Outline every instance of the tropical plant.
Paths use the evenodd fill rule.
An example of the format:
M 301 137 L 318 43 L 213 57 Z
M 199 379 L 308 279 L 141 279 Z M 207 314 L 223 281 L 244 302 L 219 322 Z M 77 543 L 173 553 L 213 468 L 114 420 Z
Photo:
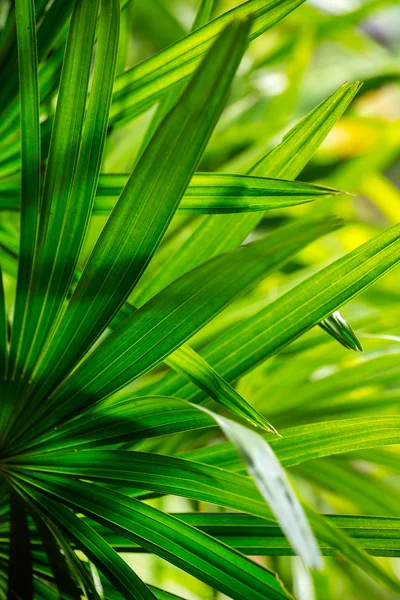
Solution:
M 224 597 L 240 600 L 335 598 L 400 597 L 395 567 L 380 557 L 400 557 L 400 517 L 396 495 L 397 450 L 386 447 L 399 443 L 397 289 L 390 277 L 366 291 L 400 262 L 399 193 L 384 173 L 396 161 L 400 137 L 376 135 L 368 153 L 344 151 L 334 138 L 317 154 L 324 140 L 351 122 L 357 136 L 366 119 L 356 111 L 366 96 L 358 82 L 308 95 L 306 110 L 299 111 L 302 84 L 313 50 L 334 38 L 373 45 L 368 33 L 360 41 L 356 25 L 383 3 L 371 0 L 344 14 L 327 16 L 319 7 L 303 5 L 304 0 L 249 0 L 217 15 L 214 0 L 200 0 L 188 34 L 168 2 L 117 0 L 16 0 L 3 6 L 0 40 L 1 87 L 0 162 L 0 599 L 161 599 Z M 274 64 L 286 69 L 287 85 L 271 97 L 259 83 Z M 369 94 L 398 79 L 398 72 L 381 67 L 366 77 Z M 135 9 L 141 31 L 139 61 L 131 67 L 131 24 Z M 348 309 L 366 352 L 339 308 L 365 291 Z M 361 206 L 347 192 L 365 195 L 383 226 Z M 190 577 L 174 587 L 175 567 Z

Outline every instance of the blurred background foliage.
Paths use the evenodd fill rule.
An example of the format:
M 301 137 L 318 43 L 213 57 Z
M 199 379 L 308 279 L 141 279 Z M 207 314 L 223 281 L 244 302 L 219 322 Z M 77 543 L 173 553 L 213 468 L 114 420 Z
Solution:
M 298 179 L 333 186 L 351 193 L 267 214 L 251 237 L 271 230 L 295 216 L 337 214 L 346 221 L 346 227 L 312 244 L 244 297 L 236 301 L 192 340 L 193 347 L 200 350 L 208 341 L 260 309 L 288 289 L 400 219 L 400 6 L 397 0 L 310 0 L 250 44 L 224 113 L 205 152 L 199 170 L 243 173 L 281 140 L 283 133 L 346 80 L 364 82 L 358 95 Z M 365 353 L 349 352 L 317 327 L 239 380 L 237 390 L 279 429 L 320 421 L 370 415 L 398 414 L 400 394 L 400 290 L 398 270 L 393 272 L 346 306 L 343 312 L 360 338 Z M 377 450 L 359 451 L 316 460 L 292 467 L 289 472 L 298 492 L 323 513 L 400 516 L 399 448 L 394 446 Z M 122 17 L 117 73 L 123 71 L 184 36 L 190 28 L 198 4 L 193 0 L 138 0 L 127 2 Z M 325 574 L 309 575 L 297 557 L 257 557 L 253 558 L 280 573 L 285 584 L 301 600 L 396 598 L 354 567 L 335 558 L 325 558 Z M 142 554 L 123 554 L 126 559 L 145 580 L 191 600 L 222 600 L 223 596 L 159 558 Z M 123 173 L 132 171 L 156 107 L 110 130 L 102 172 Z M 160 249 L 130 300 L 140 306 L 155 274 L 162 272 L 165 252 L 175 254 L 206 217 L 176 215 Z M 151 439 L 136 448 L 164 453 L 187 450 L 222 440 L 218 431 L 208 430 Z M 15 245 L 18 223 L 17 213 L 0 211 L 0 238 L 7 297 L 11 304 L 14 291 L 15 262 L 6 260 Z M 195 503 L 181 498 L 171 497 L 151 501 L 157 506 L 172 512 L 192 512 Z M 82 266 L 107 217 L 95 215 L 81 257 Z M 5 150 L 0 157 L 0 178 L 10 177 L 18 169 Z M 54 111 L 58 72 L 54 72 L 44 110 L 51 116 Z M 379 559 L 384 568 L 400 575 L 400 559 L 388 557 Z M 218 0 L 214 17 L 237 5 L 236 1 Z M 140 388 L 165 372 L 165 365 L 133 385 Z M 0 21 L 7 14 L 7 2 L 1 2 Z M 197 503 L 196 510 L 205 511 L 216 508 Z

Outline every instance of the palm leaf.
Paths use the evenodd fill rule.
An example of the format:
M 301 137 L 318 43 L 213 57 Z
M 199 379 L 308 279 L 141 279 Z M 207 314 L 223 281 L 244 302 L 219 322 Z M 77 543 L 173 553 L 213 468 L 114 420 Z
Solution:
M 112 491 L 81 482 L 76 486 L 71 482 L 66 481 L 55 476 L 44 479 L 30 478 L 28 486 L 18 478 L 18 483 L 33 497 L 40 501 L 43 496 L 35 487 L 46 491 L 56 498 L 60 498 L 104 523 L 112 529 L 137 542 L 142 546 L 161 556 L 223 592 L 227 592 L 235 600 L 244 600 L 250 592 L 255 599 L 267 598 L 276 599 L 290 597 L 273 574 L 243 556 L 177 519 L 145 504 Z
M 7 364 L 8 356 L 7 339 L 8 335 L 7 328 L 7 319 L 5 299 L 2 270 L 1 267 L 1 262 L 0 265 L 0 366 L 0 381 L 4 381 L 6 373 Z
M 261 498 L 252 480 L 237 473 L 231 473 L 220 468 L 181 459 L 137 452 L 95 451 L 86 451 L 81 453 L 48 454 L 44 459 L 42 454 L 30 455 L 28 459 L 13 460 L 12 468 L 13 472 L 27 481 L 48 490 L 52 489 L 50 481 L 55 481 L 58 488 L 66 488 L 65 479 L 58 476 L 54 478 L 49 473 L 62 473 L 72 478 L 77 476 L 94 478 L 104 482 L 111 482 L 133 486 L 135 494 L 131 490 L 130 495 L 146 498 L 140 488 L 153 490 L 163 494 L 175 494 L 224 506 L 265 518 L 271 519 L 271 513 Z M 307 509 L 307 516 L 320 540 L 334 549 L 341 555 L 357 564 L 390 589 L 398 590 L 398 584 L 343 531 L 339 530 L 312 510 Z M 95 497 L 93 485 L 88 484 L 87 494 L 93 502 Z M 71 491 L 64 499 L 75 504 L 78 498 Z M 117 502 L 117 496 L 124 503 L 129 501 L 125 496 L 117 495 L 113 501 Z M 96 509 L 92 516 L 99 515 Z M 134 539 L 138 544 L 143 545 L 139 540 Z M 84 483 L 80 480 L 78 488 Z
M 198 354 L 185 343 L 166 359 L 166 363 L 176 371 L 181 373 L 194 383 L 218 403 L 227 408 L 233 413 L 247 420 L 254 425 L 275 433 L 277 433 L 274 427 L 242 397 Z
M 81 519 L 76 516 L 70 511 L 59 504 L 48 498 L 38 495 L 41 506 L 53 517 L 66 533 L 70 539 L 74 540 L 79 548 L 92 560 L 96 563 L 107 578 L 124 597 L 133 600 L 154 600 L 155 597 L 149 589 L 119 555 L 102 539 L 100 535 Z
M 371 285 L 396 265 L 400 259 L 400 226 L 396 226 L 385 231 L 299 285 L 239 326 L 233 328 L 220 336 L 217 343 L 209 344 L 202 355 L 224 378 L 231 382 L 252 369 L 263 360 L 275 353 L 343 305 L 347 301 Z M 189 384 L 185 384 L 176 377 L 165 378 L 158 386 L 153 386 L 152 393 L 166 395 L 178 395 L 197 402 L 201 398 Z M 226 350 L 226 346 L 232 354 L 232 360 Z
M 201 327 L 225 307 L 233 298 L 264 277 L 270 271 L 312 240 L 337 228 L 338 222 L 334 219 L 306 224 L 296 223 L 260 241 L 244 246 L 229 254 L 220 256 L 185 275 L 162 291 L 151 301 L 138 310 L 96 349 L 77 370 L 58 387 L 46 405 L 46 412 L 52 405 L 54 409 L 45 422 L 45 426 L 50 427 L 65 418 L 67 414 L 71 416 L 113 393 L 156 365 L 180 346 Z M 40 421 L 40 409 L 35 414 L 35 421 Z M 29 422 L 25 419 L 24 428 L 19 431 L 20 435 Z M 29 438 L 34 431 L 31 427 Z M 40 395 L 37 391 L 37 400 Z
M 178 207 L 178 212 L 185 214 L 218 214 L 261 211 L 285 208 L 344 193 L 339 190 L 305 183 L 249 176 L 205 173 L 195 173 Z M 100 176 L 94 208 L 94 214 L 108 214 L 113 210 L 117 199 L 128 180 L 128 175 L 104 174 Z M 7 210 L 18 210 L 18 201 L 19 185 L 17 180 L 13 177 L 0 181 L 0 209 Z
M 249 0 L 217 18 L 150 58 L 119 75 L 116 82 L 111 113 L 111 121 L 112 125 L 121 124 L 144 112 L 174 84 L 179 84 L 195 71 L 204 55 L 209 49 L 218 34 L 230 23 L 250 16 L 254 20 L 249 35 L 249 40 L 254 39 L 272 27 L 297 7 L 302 4 L 304 0 Z
M 11 359 L 15 361 L 14 369 L 19 365 L 19 372 L 26 376 L 30 374 L 39 352 L 68 292 L 88 222 L 101 162 L 114 77 L 119 27 L 119 8 L 118 2 L 104 3 L 100 14 L 98 51 L 84 129 L 83 124 L 98 6 L 97 2 L 77 5 L 74 13 L 65 55 L 63 73 L 43 193 L 41 218 L 35 268 L 35 283 L 29 291 L 28 302 L 29 310 L 20 337 L 20 343 L 30 351 L 13 356 L 11 347 Z M 74 59 L 77 53 L 81 57 L 78 63 Z M 71 93 L 75 98 L 74 105 L 70 101 Z M 68 157 L 61 164 L 60 156 Z M 17 323 L 16 334 L 19 330 Z
M 63 554 L 61 553 L 60 540 L 57 544 L 57 540 L 45 518 L 41 516 L 28 500 L 27 505 L 28 505 L 43 547 L 47 555 L 49 563 L 54 579 L 58 591 L 61 596 L 66 595 L 73 596 L 79 593 L 76 585 L 70 574 L 67 564 L 66 559 L 64 555 L 69 556 L 71 552 L 67 550 L 63 546 Z M 32 534 L 31 536 L 32 544 L 33 544 Z
M 27 311 L 25 301 L 27 290 L 31 284 L 32 270 L 36 243 L 38 219 L 40 200 L 40 143 L 39 110 L 38 73 L 36 31 L 34 4 L 33 0 L 16 2 L 16 19 L 18 39 L 20 91 L 21 103 L 21 167 L 21 237 L 16 301 L 10 366 L 12 371 L 15 342 L 20 349 L 20 331 L 27 317 Z
M 88 261 L 54 338 L 50 337 L 51 343 L 51 353 L 45 348 L 44 361 L 36 366 L 35 379 L 40 379 L 43 368 L 52 374 L 48 381 L 52 383 L 78 361 L 107 325 L 132 290 L 159 244 L 195 169 L 202 152 L 225 102 L 230 84 L 245 48 L 249 23 L 239 23 L 231 26 L 223 32 L 205 59 L 191 83 L 174 109 L 161 124 L 131 176 Z M 81 313 L 85 305 L 85 319 Z
M 139 285 L 134 295 L 135 304 L 142 304 L 166 285 L 190 269 L 223 252 L 229 251 L 241 244 L 254 229 L 262 218 L 261 214 L 250 215 L 212 216 L 200 223 L 195 232 L 182 246 L 176 257 L 167 261 L 154 273 L 150 268 L 147 275 Z M 281 144 L 266 155 L 254 169 L 254 174 L 269 177 L 286 177 L 293 180 L 309 161 L 318 147 L 351 102 L 359 88 L 358 84 L 349 85 L 345 84 L 301 120 L 285 137 Z
M 179 519 L 199 529 L 247 555 L 266 556 L 291 556 L 294 552 L 280 528 L 275 524 L 260 518 L 244 514 L 217 512 L 219 513 L 179 513 L 174 515 Z M 342 529 L 364 549 L 373 556 L 388 557 L 399 557 L 400 553 L 399 533 L 400 529 L 400 518 L 388 517 L 333 515 L 326 515 L 327 520 L 331 522 L 337 528 Z M 96 526 L 108 542 L 116 549 L 121 552 L 135 552 L 143 550 L 137 544 L 102 527 Z M 320 543 L 321 551 L 326 556 L 334 555 L 335 551 L 331 547 Z
M 400 425 L 400 419 L 396 416 L 383 416 L 381 417 L 368 417 L 320 422 L 286 429 L 282 430 L 282 438 L 276 439 L 269 435 L 267 439 L 283 466 L 291 467 L 313 459 L 364 449 L 381 447 L 400 443 L 399 431 Z M 228 444 L 219 444 L 212 447 L 194 451 L 187 454 L 189 458 L 235 470 L 243 468 L 234 448 Z

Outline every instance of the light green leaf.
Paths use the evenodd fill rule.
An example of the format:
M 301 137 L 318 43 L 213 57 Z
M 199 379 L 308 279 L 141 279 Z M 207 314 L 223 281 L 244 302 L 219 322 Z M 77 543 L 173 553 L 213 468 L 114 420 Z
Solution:
M 282 178 L 295 178 L 303 169 L 329 132 L 348 107 L 361 87 L 360 83 L 349 84 L 345 82 L 341 87 L 304 117 L 285 135 L 281 143 L 262 158 L 249 172 L 254 175 Z
M 213 366 L 221 376 L 231 382 L 248 372 L 267 358 L 278 351 L 339 308 L 346 302 L 367 288 L 400 262 L 400 226 L 396 225 L 378 235 L 300 284 L 253 316 L 222 334 L 217 340 L 209 344 L 202 353 L 203 358 Z M 201 396 L 190 384 L 186 384 L 176 376 L 165 377 L 159 385 L 154 385 L 150 393 L 184 397 L 196 402 L 201 401 Z
M 142 150 L 144 149 L 152 136 L 157 127 L 165 116 L 173 107 L 185 86 L 185 79 L 184 81 L 173 86 L 173 89 L 169 91 L 166 95 L 162 97 L 151 120 L 141 143 Z M 214 8 L 215 0 L 200 0 L 195 19 L 191 28 L 191 32 L 195 31 L 207 23 L 211 18 L 211 14 Z
M 204 55 L 209 49 L 218 34 L 230 23 L 250 16 L 254 20 L 249 36 L 249 40 L 255 39 L 274 25 L 303 3 L 304 0 L 249 0 L 224 14 L 167 48 L 132 68 L 120 74 L 116 81 L 115 90 L 111 112 L 111 123 L 120 125 L 145 111 L 173 85 L 179 84 L 195 71 Z
M 199 529 L 247 555 L 265 556 L 293 556 L 293 550 L 279 527 L 275 524 L 263 519 L 245 514 L 216 512 L 218 513 L 183 513 L 175 514 L 179 519 Z M 325 518 L 337 528 L 342 529 L 364 549 L 373 556 L 400 557 L 400 518 L 365 516 L 325 515 Z M 100 531 L 109 544 L 120 552 L 129 552 L 142 551 L 138 545 L 98 525 L 95 530 Z M 328 545 L 319 543 L 324 556 L 335 555 L 335 550 Z
M 392 416 L 368 417 L 320 422 L 281 430 L 282 438 L 274 439 L 270 435 L 266 438 L 284 467 L 291 467 L 313 459 L 349 452 L 356 450 L 386 446 L 400 443 L 400 417 Z M 203 448 L 187 454 L 188 458 L 236 470 L 242 468 L 242 464 L 231 445 L 227 444 L 219 444 L 209 448 Z
M 206 173 L 197 173 L 193 176 L 177 210 L 184 214 L 220 214 L 261 211 L 284 208 L 345 193 L 339 190 L 305 183 L 266 178 L 238 175 Z M 100 176 L 96 200 L 94 206 L 94 214 L 109 214 L 113 209 L 117 199 L 128 180 L 128 175 L 105 174 Z M 18 210 L 17 195 L 19 190 L 18 183 L 14 177 L 0 181 L 0 210 Z
M 225 407 L 238 416 L 246 419 L 255 426 L 259 426 L 268 431 L 276 432 L 275 428 L 232 387 L 198 354 L 185 343 L 166 359 L 166 363 L 178 372 L 182 374 L 192 381 L 218 403 Z
M 196 230 L 182 246 L 174 258 L 167 256 L 155 272 L 149 269 L 148 278 L 144 277 L 134 294 L 134 305 L 141 305 L 166 285 L 192 268 L 223 252 L 228 251 L 240 245 L 254 229 L 263 217 L 261 213 L 242 216 L 234 215 L 211 216 L 200 223 Z M 267 154 L 253 170 L 253 175 L 268 177 L 295 179 L 311 158 L 318 147 L 351 102 L 359 88 L 358 84 L 351 85 L 345 84 L 307 115 L 286 135 L 281 144 Z
M 88 357 L 61 385 L 46 402 L 46 421 L 41 420 L 41 409 L 36 411 L 34 417 L 39 428 L 52 426 L 64 419 L 66 415 L 72 416 L 115 392 L 159 363 L 191 337 L 195 332 L 223 309 L 235 297 L 253 285 L 294 253 L 316 238 L 337 228 L 339 224 L 336 219 L 326 220 L 294 223 L 263 239 L 241 247 L 229 254 L 220 256 L 185 275 L 163 290 L 152 300 L 138 310 L 96 348 Z M 19 428 L 19 436 L 24 431 L 24 443 L 38 432 L 26 418 Z M 13 447 L 17 441 L 18 433 L 13 440 Z

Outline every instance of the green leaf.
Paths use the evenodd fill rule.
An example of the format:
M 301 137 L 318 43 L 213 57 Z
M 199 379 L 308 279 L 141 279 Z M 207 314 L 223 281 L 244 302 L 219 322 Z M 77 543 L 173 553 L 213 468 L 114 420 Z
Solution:
M 275 439 L 270 435 L 266 438 L 284 467 L 291 467 L 313 459 L 349 452 L 356 450 L 381 447 L 387 445 L 400 444 L 400 417 L 394 416 L 373 417 L 369 416 L 360 418 L 348 419 L 314 423 L 282 430 L 280 439 Z M 235 470 L 242 468 L 242 462 L 238 459 L 235 449 L 229 444 L 219 444 L 209 448 L 204 448 L 188 453 L 186 457 L 196 460 Z
M 345 83 L 343 86 L 301 120 L 284 138 L 281 144 L 272 150 L 251 169 L 250 173 L 264 176 L 295 178 L 302 170 L 335 123 L 348 106 L 360 88 L 359 84 L 350 85 Z M 195 236 L 191 237 L 179 255 L 177 261 L 169 264 L 168 268 L 163 270 L 161 281 L 165 284 L 167 276 L 170 281 L 182 273 L 182 256 L 185 257 L 187 266 L 194 259 L 198 265 L 200 255 L 201 260 L 206 260 L 208 256 L 214 256 L 220 252 L 241 243 L 251 232 L 260 221 L 260 217 L 250 215 L 245 219 L 238 220 L 234 218 L 221 220 L 208 220 L 200 227 Z M 346 347 L 358 347 L 359 343 L 351 328 L 339 313 L 342 323 L 339 328 L 337 324 L 334 328 L 336 333 L 335 338 Z M 326 330 L 332 334 L 335 318 L 328 316 L 324 325 L 328 324 Z M 159 278 L 152 281 L 155 285 L 160 285 Z
M 173 107 L 185 86 L 185 81 L 184 81 L 174 86 L 166 95 L 162 97 L 151 120 L 141 143 L 141 148 L 144 149 L 152 136 L 157 127 L 165 116 Z M 211 14 L 214 8 L 215 0 L 200 0 L 195 19 L 191 28 L 191 32 L 195 31 L 207 23 L 211 18 Z
M 164 361 L 178 372 L 180 372 L 204 391 L 212 398 L 223 406 L 227 408 L 240 417 L 246 419 L 254 425 L 275 433 L 277 433 L 273 426 L 223 379 L 212 368 L 204 359 L 187 345 L 184 344 L 168 357 Z M 126 301 L 123 308 L 124 318 L 129 317 L 137 310 Z M 111 329 L 114 329 L 111 323 Z
M 14 314 L 12 342 L 10 353 L 10 365 L 12 369 L 16 343 L 17 351 L 21 350 L 20 341 L 21 329 L 27 317 L 26 295 L 31 282 L 37 234 L 38 219 L 40 203 L 40 141 L 38 71 L 35 9 L 33 0 L 18 0 L 15 5 L 18 43 L 21 117 L 21 195 L 20 199 L 21 215 L 20 254 L 19 258 L 16 303 Z
M 4 381 L 6 372 L 8 356 L 7 337 L 8 337 L 7 324 L 7 317 L 4 291 L 2 270 L 0 262 L 0 382 Z
M 122 123 L 140 114 L 146 110 L 173 85 L 179 84 L 195 71 L 204 55 L 209 49 L 218 34 L 229 24 L 239 19 L 250 17 L 254 19 L 248 40 L 253 40 L 272 27 L 296 8 L 302 4 L 304 0 L 249 0 L 224 14 L 165 49 L 132 68 L 124 72 L 117 77 L 111 113 L 111 121 L 114 125 Z
M 44 375 L 47 388 L 58 380 L 62 374 L 68 372 L 96 340 L 131 292 L 158 246 L 187 186 L 225 103 L 231 82 L 245 49 L 249 23 L 235 23 L 224 30 L 204 60 L 198 71 L 175 107 L 161 124 L 137 164 L 88 261 L 59 326 L 48 339 L 42 358 L 37 364 L 33 378 L 35 382 L 44 383 Z
M 383 584 L 388 589 L 398 595 L 400 588 L 399 581 L 382 567 L 378 562 L 374 560 L 353 540 L 344 531 L 339 529 L 332 523 L 310 508 L 306 512 L 308 518 L 318 538 L 322 539 L 333 548 L 335 548 L 340 555 L 344 556 L 358 566 L 372 577 Z
M 332 128 L 348 107 L 361 87 L 360 83 L 349 84 L 345 82 L 340 88 L 311 111 L 292 128 L 284 137 L 282 143 L 266 154 L 249 172 L 254 175 L 282 178 L 295 178 L 301 172 Z
M 193 350 L 189 346 L 184 344 L 168 357 L 164 362 L 179 372 L 180 372 L 206 392 L 214 400 L 227 408 L 240 417 L 246 419 L 256 426 L 260 426 L 264 429 L 277 433 L 273 426 L 226 382 L 216 371 Z M 126 301 L 123 308 L 124 318 L 131 316 L 137 310 Z M 118 415 L 113 414 L 113 420 Z M 110 428 L 108 428 L 108 437 L 110 434 Z M 110 329 L 114 329 L 112 323 Z M 126 409 L 123 414 L 126 416 Z
M 101 580 L 101 578 L 97 569 L 93 562 L 90 562 L 90 571 L 93 582 L 96 589 L 96 590 L 101 598 L 104 599 L 104 589 Z
M 218 403 L 225 407 L 238 416 L 247 420 L 254 425 L 275 433 L 277 433 L 274 427 L 255 409 L 231 386 L 198 354 L 185 343 L 166 359 L 166 363 L 176 371 L 181 373 L 193 382 Z
M 363 447 L 363 434 L 366 429 L 365 424 L 361 422 L 358 430 L 358 420 L 341 421 L 311 425 L 301 428 L 294 428 L 288 431 L 287 438 L 284 430 L 282 439 L 269 442 L 285 466 L 291 466 L 313 458 L 325 455 L 324 448 L 327 455 L 338 452 L 347 452 L 347 438 L 351 447 L 352 440 L 351 431 L 354 430 L 354 447 Z M 340 531 L 331 523 L 308 507 L 306 514 L 322 546 L 326 543 L 337 551 L 340 555 L 345 556 L 363 569 L 387 587 L 398 592 L 399 584 L 382 569 L 376 562 L 372 561 L 364 551 L 347 536 L 345 531 Z M 222 444 L 218 447 L 214 447 L 187 454 L 190 458 L 232 469 L 241 469 L 241 461 L 238 460 L 234 449 Z M 394 431 L 399 425 L 397 417 L 390 423 L 382 422 L 382 435 L 377 434 L 371 443 L 372 446 L 384 444 L 398 443 L 399 439 Z M 298 430 L 300 443 L 296 444 L 294 430 Z M 289 456 L 293 446 L 297 447 L 292 456 Z M 336 423 L 338 432 L 337 439 L 334 435 Z M 315 443 L 313 443 L 313 431 L 315 427 Z M 371 432 L 371 419 L 369 419 L 369 432 Z M 284 442 L 280 451 L 279 442 Z M 318 453 L 317 447 L 321 447 L 321 454 Z M 329 435 L 334 439 L 329 441 Z M 308 445 L 311 449 L 308 455 Z
M 10 463 L 14 473 L 28 481 L 50 491 L 53 478 L 50 473 L 61 473 L 72 478 L 81 477 L 85 479 L 91 478 L 122 485 L 129 485 L 138 488 L 135 495 L 146 497 L 138 490 L 146 489 L 165 494 L 180 495 L 200 501 L 209 502 L 271 520 L 272 515 L 255 486 L 252 480 L 237 473 L 232 473 L 221 468 L 177 458 L 138 452 L 106 451 L 84 451 L 65 453 L 49 453 L 45 456 L 41 453 L 17 457 Z M 350 538 L 308 507 L 305 512 L 319 540 L 333 548 L 342 556 L 358 565 L 391 589 L 398 589 L 398 584 Z M 67 500 L 73 503 L 78 500 L 71 491 Z M 56 477 L 57 486 L 62 486 L 63 479 Z M 101 495 L 106 493 L 106 488 L 102 487 Z M 77 484 L 77 489 L 85 482 L 81 481 Z M 93 486 L 88 485 L 87 495 Z M 92 491 L 91 501 L 95 501 Z M 132 539 L 141 545 L 140 540 Z
M 53 48 L 62 29 L 64 28 L 70 17 L 74 3 L 73 0 L 66 0 L 63 2 L 53 2 L 45 12 L 46 1 L 42 0 L 35 3 L 36 15 L 38 23 L 37 40 L 37 51 L 39 62 L 42 61 L 49 51 Z M 1 91 L 1 105 L 2 109 L 0 130 L 2 135 L 10 132 L 18 127 L 18 118 L 19 108 L 17 99 L 18 89 L 17 49 L 15 46 L 15 30 L 11 28 L 10 33 L 9 41 L 13 44 L 4 58 L 2 66 L 2 75 L 4 79 Z M 30 34 L 33 35 L 31 30 Z
M 224 543 L 235 548 L 246 555 L 267 556 L 292 556 L 294 552 L 278 525 L 250 515 L 234 513 L 218 513 L 181 513 L 173 515 L 181 520 L 220 540 Z M 367 516 L 329 515 L 323 516 L 338 529 L 342 529 L 364 549 L 373 556 L 400 557 L 400 518 Z M 141 551 L 140 547 L 125 538 L 107 530 L 103 527 L 97 526 L 108 543 L 120 552 L 130 552 Z M 326 556 L 335 555 L 335 550 L 328 545 L 320 543 L 322 553 Z
M 242 216 L 234 215 L 212 216 L 201 222 L 192 236 L 184 243 L 174 258 L 168 256 L 156 272 L 149 271 L 149 279 L 145 276 L 135 292 L 134 299 L 135 305 L 141 305 L 166 285 L 187 271 L 217 255 L 230 250 L 240 245 L 256 227 L 263 217 L 261 213 Z M 257 176 L 293 179 L 297 177 L 304 166 L 308 163 L 315 151 L 350 103 L 359 88 L 358 84 L 351 85 L 345 84 L 307 115 L 286 135 L 281 144 L 271 151 L 253 170 Z
M 359 449 L 373 448 L 400 443 L 400 418 L 396 416 L 370 417 L 340 420 L 317 423 L 285 430 L 284 439 L 278 441 L 284 441 L 279 450 L 273 441 L 272 444 L 280 459 L 285 466 L 293 466 L 308 460 Z
M 203 358 L 215 368 L 221 376 L 231 382 L 248 372 L 267 358 L 274 354 L 339 308 L 346 302 L 367 288 L 400 262 L 400 226 L 396 225 L 373 238 L 303 282 L 259 312 L 248 318 L 246 322 L 240 324 L 221 334 L 217 340 L 209 344 L 202 353 Z M 177 377 L 171 376 L 163 379 L 161 383 L 152 387 L 151 394 L 170 395 L 184 397 L 196 402 L 201 401 L 201 396 L 190 384 L 186 384 Z
M 255 600 L 290 598 L 274 574 L 240 554 L 203 533 L 152 507 L 107 489 L 83 482 L 73 482 L 54 476 L 39 477 L 29 478 L 29 487 L 24 483 L 24 489 L 34 497 L 38 492 L 32 488 L 32 485 L 74 506 L 78 510 L 105 524 L 110 528 L 137 542 L 144 548 L 153 552 L 224 593 L 235 600 L 246 600 L 250 597 Z M 21 486 L 21 477 L 17 478 Z
M 245 512 L 269 519 L 274 518 L 271 511 L 250 478 L 218 467 L 185 459 L 135 451 L 97 450 L 84 450 L 80 451 L 33 453 L 13 458 L 6 467 L 14 474 L 30 479 L 37 476 L 47 479 L 54 473 L 67 478 L 75 477 L 128 486 L 133 490 L 132 495 L 143 496 L 143 490 L 165 494 L 171 494 L 210 503 Z
M 178 207 L 179 212 L 185 214 L 223 214 L 261 211 L 285 208 L 344 193 L 339 190 L 305 183 L 241 175 L 237 175 L 206 173 L 195 173 Z M 94 214 L 109 214 L 115 206 L 116 199 L 120 194 L 128 179 L 127 175 L 104 174 L 100 176 L 96 200 L 94 206 Z M 18 182 L 12 177 L 0 182 L 0 209 L 7 210 L 17 210 Z
M 86 523 L 60 504 L 36 492 L 34 497 L 41 507 L 48 512 L 51 516 L 63 529 L 69 538 L 73 540 L 76 544 L 99 568 L 107 578 L 123 595 L 128 600 L 154 600 L 155 596 L 121 557 Z
M 327 332 L 346 348 L 361 352 L 363 351 L 362 346 L 359 340 L 350 325 L 344 318 L 339 311 L 335 311 L 334 313 L 319 323 L 320 327 Z
M 269 504 L 283 531 L 298 555 L 302 558 L 306 566 L 320 569 L 322 565 L 320 553 L 316 541 L 300 504 L 290 485 L 282 468 L 272 449 L 261 436 L 238 423 L 211 412 L 203 407 L 198 407 L 212 416 L 239 453 L 249 474 L 253 479 L 262 495 Z
M 138 310 L 96 348 L 87 358 L 60 386 L 45 403 L 46 421 L 41 420 L 41 409 L 37 410 L 34 416 L 39 429 L 57 424 L 68 415 L 72 416 L 113 393 L 158 364 L 186 341 L 200 328 L 223 309 L 235 297 L 253 285 L 294 253 L 318 237 L 337 228 L 339 223 L 335 218 L 321 221 L 307 221 L 307 226 L 302 222 L 292 224 L 263 239 L 241 247 L 231 253 L 220 256 L 185 275 L 163 290 L 153 299 Z M 24 432 L 24 445 L 38 432 L 26 418 L 19 428 L 19 433 Z M 18 441 L 15 435 L 12 446 Z
M 217 214 L 262 211 L 274 209 L 278 209 L 305 203 L 313 200 L 343 193 L 341 191 L 303 183 L 268 178 L 253 178 L 248 176 L 221 174 L 199 174 L 194 177 L 180 206 L 180 212 L 191 214 L 213 213 Z M 200 185 L 197 189 L 198 182 Z
M 106 445 L 138 440 L 150 437 L 214 426 L 215 423 L 212 418 L 201 412 L 194 406 L 182 400 L 169 397 L 134 397 L 121 401 L 111 400 L 100 403 L 85 412 L 75 419 L 64 423 L 57 428 L 36 437 L 31 443 L 24 444 L 24 449 L 37 450 L 55 450 L 73 448 L 77 449 L 93 447 L 100 447 Z
M 182 597 L 165 591 L 160 589 L 153 586 L 149 586 L 149 587 L 154 594 L 157 599 L 160 600 L 184 600 Z
M 59 593 L 62 598 L 66 595 L 72 597 L 76 596 L 79 592 L 75 583 L 71 577 L 64 554 L 61 553 L 61 549 L 51 529 L 47 523 L 45 518 L 32 504 L 28 502 L 30 506 L 30 512 L 34 522 L 44 549 L 47 555 L 49 564 Z
M 211 20 L 212 14 L 215 8 L 216 0 L 198 0 L 198 6 L 195 18 L 192 26 L 191 31 L 195 31 L 201 27 L 205 25 Z
M 334 496 L 350 503 L 354 511 L 360 511 L 372 514 L 398 515 L 398 503 L 397 490 L 391 488 L 390 483 L 379 481 L 379 495 L 375 494 L 379 480 L 371 473 L 359 473 L 344 456 L 342 460 L 320 459 L 316 462 L 302 464 L 296 468 L 298 476 L 319 487 L 319 489 L 329 492 L 330 497 Z
M 99 24 L 99 38 L 91 90 L 84 124 L 85 111 L 98 6 L 98 2 L 82 2 L 76 5 L 73 16 L 67 44 L 62 77 L 43 193 L 43 203 L 35 265 L 35 281 L 29 291 L 28 299 L 29 309 L 20 336 L 20 347 L 16 356 L 10 355 L 16 362 L 14 369 L 18 368 L 21 379 L 30 375 L 48 333 L 62 306 L 68 292 L 88 224 L 101 164 L 113 84 L 118 43 L 120 9 L 118 0 L 110 2 L 103 0 Z M 75 98 L 72 104 L 71 95 Z
M 288 537 L 308 565 L 319 565 L 319 554 L 314 539 L 305 519 L 300 506 L 295 497 L 275 456 L 265 440 L 253 432 L 234 422 L 213 413 L 203 408 L 199 408 L 213 418 L 236 447 L 243 458 L 249 473 L 254 479 L 263 495 L 272 508 Z M 90 421 L 93 433 L 98 426 L 95 416 L 92 414 Z M 111 413 L 115 428 L 115 406 L 111 406 L 108 413 L 110 423 Z M 125 411 L 122 415 L 126 420 L 128 416 Z M 82 429 L 78 428 L 78 435 L 82 435 Z M 164 399 L 168 406 L 169 399 Z
M 94 585 L 86 570 L 72 548 L 69 541 L 64 535 L 60 528 L 53 523 L 48 517 L 44 517 L 49 528 L 52 532 L 65 556 L 71 570 L 74 574 L 85 597 L 86 598 L 92 598 L 95 600 L 101 600 Z

